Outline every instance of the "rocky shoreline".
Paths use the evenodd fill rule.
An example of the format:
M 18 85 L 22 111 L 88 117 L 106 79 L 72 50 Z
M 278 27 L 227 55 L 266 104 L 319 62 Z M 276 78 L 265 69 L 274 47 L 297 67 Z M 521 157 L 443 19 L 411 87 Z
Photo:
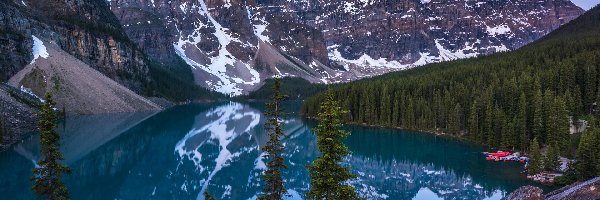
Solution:
M 10 94 L 10 88 L 4 85 L 0 85 L 0 105 L 2 105 L 0 108 L 0 119 L 4 120 L 6 124 L 9 131 L 9 135 L 3 138 L 0 143 L 0 151 L 3 151 L 5 147 L 17 142 L 29 134 L 38 130 L 37 125 L 37 110 L 19 101 L 14 97 L 16 93 Z

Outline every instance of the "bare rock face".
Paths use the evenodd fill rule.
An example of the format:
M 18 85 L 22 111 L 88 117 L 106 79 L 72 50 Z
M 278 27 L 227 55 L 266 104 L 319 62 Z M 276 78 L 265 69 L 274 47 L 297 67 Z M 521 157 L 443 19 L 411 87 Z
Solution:
M 263 83 L 264 79 L 277 75 L 302 77 L 312 82 L 328 83 L 349 81 L 429 63 L 476 56 L 515 49 L 535 40 L 582 14 L 583 10 L 568 1 L 505 0 L 484 1 L 462 0 L 409 0 L 395 1 L 373 0 L 352 0 L 348 1 L 326 0 L 284 1 L 264 0 L 109 0 L 110 7 L 120 21 L 129 37 L 136 43 L 153 59 L 163 63 L 175 63 L 179 56 L 192 68 L 197 84 L 229 95 L 240 95 L 257 88 Z
M 90 66 L 131 89 L 139 92 L 148 80 L 147 76 L 148 72 L 143 52 L 137 49 L 136 45 L 129 40 L 105 1 L 87 0 L 48 0 L 44 1 L 30 0 L 8 0 L 0 2 L 0 47 L 0 54 L 10 56 L 0 58 L 0 81 L 6 81 L 20 70 L 32 60 L 32 35 L 54 42 L 62 49 Z

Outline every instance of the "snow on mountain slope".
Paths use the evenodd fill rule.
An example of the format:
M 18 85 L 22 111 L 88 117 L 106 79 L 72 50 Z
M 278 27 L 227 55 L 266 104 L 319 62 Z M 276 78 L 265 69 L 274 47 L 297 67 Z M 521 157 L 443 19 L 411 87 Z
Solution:
M 171 63 L 181 58 L 191 67 L 198 85 L 233 96 L 247 93 L 260 87 L 265 79 L 275 76 L 298 76 L 313 82 L 330 83 L 350 81 L 430 63 L 471 57 L 516 49 L 546 34 L 583 13 L 582 9 L 567 1 L 504 0 L 500 1 L 450 0 L 408 0 L 398 1 L 364 0 L 337 1 L 329 0 L 279 1 L 266 0 L 262 1 L 247 0 L 214 1 L 196 0 L 111 0 L 111 9 L 119 19 L 129 37 L 140 46 L 152 58 L 164 63 Z

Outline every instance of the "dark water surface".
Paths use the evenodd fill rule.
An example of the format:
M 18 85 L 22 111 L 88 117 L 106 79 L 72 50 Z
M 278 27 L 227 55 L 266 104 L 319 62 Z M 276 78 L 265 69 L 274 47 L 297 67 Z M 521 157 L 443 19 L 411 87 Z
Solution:
M 226 103 L 198 104 L 175 107 L 159 113 L 118 114 L 72 117 L 60 126 L 62 151 L 66 162 L 72 169 L 72 173 L 64 178 L 74 199 L 202 199 L 203 190 L 207 190 L 216 197 L 226 199 L 253 199 L 258 191 L 262 190 L 260 176 L 265 165 L 261 158 L 260 147 L 267 142 L 263 124 L 266 119 L 261 112 L 264 106 L 258 103 L 249 103 Z M 346 143 L 353 153 L 346 161 L 360 178 L 351 182 L 363 197 L 377 199 L 498 199 L 521 186 L 531 184 L 521 172 L 523 165 L 516 163 L 501 163 L 485 161 L 479 152 L 486 151 L 483 147 L 429 134 L 386 129 L 349 126 L 344 128 L 352 132 Z M 305 168 L 317 155 L 315 137 L 311 130 L 316 123 L 304 121 L 292 113 L 285 121 L 285 153 L 288 169 L 284 174 L 291 199 L 302 199 L 309 186 L 308 173 Z M 39 158 L 38 138 L 37 134 L 0 154 L 0 189 L 1 199 L 34 199 L 29 178 L 35 163 Z M 290 103 L 287 111 L 297 111 L 300 103 Z

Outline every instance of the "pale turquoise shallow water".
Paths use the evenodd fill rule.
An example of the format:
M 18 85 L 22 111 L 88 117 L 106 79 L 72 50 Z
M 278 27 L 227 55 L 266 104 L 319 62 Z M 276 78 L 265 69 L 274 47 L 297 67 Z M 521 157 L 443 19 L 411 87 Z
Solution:
M 201 199 L 203 190 L 208 190 L 214 196 L 226 199 L 252 199 L 261 188 L 260 175 L 264 166 L 262 161 L 260 148 L 267 140 L 262 122 L 266 119 L 261 112 L 263 106 L 259 103 L 242 103 L 226 102 L 219 103 L 178 106 L 159 113 L 112 114 L 69 118 L 60 128 L 62 136 L 61 147 L 67 162 L 74 172 L 64 178 L 74 199 Z M 347 126 L 352 133 L 346 142 L 353 153 L 346 161 L 360 178 L 351 182 L 363 197 L 371 199 L 497 199 L 523 185 L 530 184 L 521 173 L 522 167 L 519 163 L 500 163 L 484 161 L 479 152 L 486 150 L 482 147 L 443 137 L 439 137 L 429 134 L 387 129 Z M 311 130 L 316 123 L 300 119 L 294 112 L 285 121 L 286 136 L 283 140 L 286 148 L 285 155 L 289 169 L 285 171 L 286 185 L 290 192 L 290 199 L 302 199 L 309 186 L 308 173 L 305 168 L 317 155 L 315 138 Z M 9 199 L 35 199 L 30 189 L 31 168 L 39 157 L 38 137 L 34 135 L 0 154 L 0 193 Z M 288 104 L 288 111 L 296 111 L 300 105 L 296 102 Z

